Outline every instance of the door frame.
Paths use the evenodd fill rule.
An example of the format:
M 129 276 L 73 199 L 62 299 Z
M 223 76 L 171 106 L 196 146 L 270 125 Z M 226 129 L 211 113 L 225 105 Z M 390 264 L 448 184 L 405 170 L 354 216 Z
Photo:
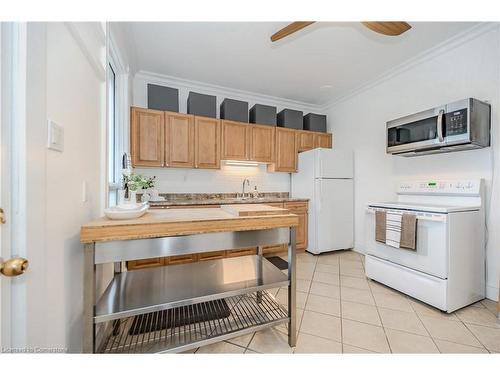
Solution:
M 4 50 L 4 44 L 2 40 L 2 26 L 0 26 L 0 114 L 3 113 L 2 109 L 4 108 L 3 101 L 4 86 L 3 71 L 4 64 L 3 63 L 3 58 L 6 54 Z M 2 179 L 3 174 L 9 172 L 3 168 L 3 163 L 4 159 L 3 152 L 5 152 L 5 146 L 2 142 L 3 123 L 4 123 L 2 118 L 0 118 L 0 152 L 2 153 L 0 157 L 0 206 L 3 210 L 4 208 L 2 204 L 4 200 L 2 193 L 4 190 L 1 182 L 6 178 Z M 3 324 L 2 313 L 3 305 L 4 307 L 2 296 L 3 295 L 2 290 L 2 277 L 0 274 L 0 349 L 3 348 L 2 343 L 2 328 Z M 3 254 L 2 249 L 5 248 L 2 243 L 2 231 L 3 233 L 2 223 L 0 223 L 0 262 L 4 261 L 3 260 Z
M 20 24 L 9 22 L 1 23 L 0 32 L 0 72 L 0 106 L 1 120 L 0 124 L 1 160 L 0 199 L 1 205 L 4 210 L 6 223 L 1 226 L 0 258 L 7 261 L 12 255 L 12 238 L 15 231 L 22 231 L 14 223 L 13 207 L 19 207 L 19 202 L 14 202 L 10 191 L 18 191 L 20 181 L 13 174 L 13 165 L 17 164 L 15 148 L 18 143 L 18 132 L 14 131 L 15 126 L 19 121 L 19 107 L 23 105 L 22 100 L 15 100 L 22 86 L 22 52 L 20 46 L 20 40 L 23 32 Z M 12 279 L 1 276 L 0 283 L 0 345 L 2 349 L 12 347 L 12 318 Z

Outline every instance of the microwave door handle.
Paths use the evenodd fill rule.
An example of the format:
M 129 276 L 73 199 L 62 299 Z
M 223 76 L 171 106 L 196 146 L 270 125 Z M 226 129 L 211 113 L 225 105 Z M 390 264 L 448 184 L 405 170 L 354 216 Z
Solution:
M 441 109 L 437 117 L 437 133 L 439 142 L 441 143 L 444 141 L 443 130 L 443 124 L 444 110 Z

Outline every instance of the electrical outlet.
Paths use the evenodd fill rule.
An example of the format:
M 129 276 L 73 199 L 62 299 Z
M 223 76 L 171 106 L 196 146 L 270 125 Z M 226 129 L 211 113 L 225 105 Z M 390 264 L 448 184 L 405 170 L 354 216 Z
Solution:
M 63 152 L 64 148 L 64 128 L 49 119 L 48 122 L 48 143 L 47 145 L 48 149 L 60 152 Z

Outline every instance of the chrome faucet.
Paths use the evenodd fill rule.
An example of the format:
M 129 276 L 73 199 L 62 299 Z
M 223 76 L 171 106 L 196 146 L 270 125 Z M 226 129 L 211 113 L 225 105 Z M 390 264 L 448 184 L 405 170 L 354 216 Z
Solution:
M 248 178 L 246 178 L 243 180 L 242 187 L 242 198 L 245 198 L 245 184 L 246 182 L 247 186 L 250 186 L 250 182 Z

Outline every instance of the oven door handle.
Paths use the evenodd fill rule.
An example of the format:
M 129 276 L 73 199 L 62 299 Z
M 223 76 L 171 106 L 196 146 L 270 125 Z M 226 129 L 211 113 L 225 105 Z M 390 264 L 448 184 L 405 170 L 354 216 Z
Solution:
M 447 218 L 447 214 L 433 213 L 428 213 L 424 214 L 405 210 L 390 209 L 376 208 L 369 207 L 365 209 L 367 213 L 372 214 L 379 210 L 389 212 L 394 212 L 403 213 L 414 214 L 417 216 L 417 220 L 427 221 L 442 222 L 446 222 Z
M 437 117 L 437 134 L 439 142 L 442 143 L 444 140 L 443 129 L 443 125 L 444 111 L 445 110 L 441 109 Z

